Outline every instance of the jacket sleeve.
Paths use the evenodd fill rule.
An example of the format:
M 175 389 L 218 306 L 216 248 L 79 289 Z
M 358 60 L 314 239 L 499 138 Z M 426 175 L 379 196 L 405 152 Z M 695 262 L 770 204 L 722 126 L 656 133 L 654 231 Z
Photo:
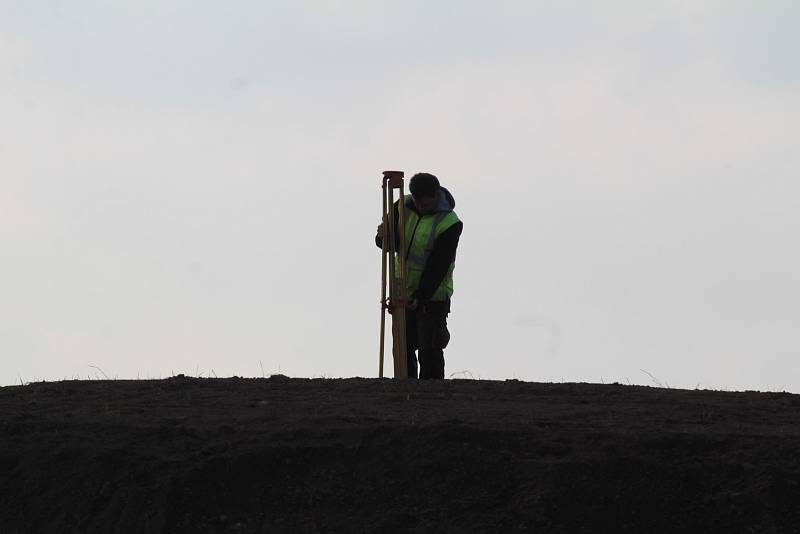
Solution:
M 418 288 L 411 297 L 417 299 L 422 303 L 428 302 L 440 286 L 456 256 L 456 251 L 463 228 L 463 223 L 459 221 L 445 231 L 436 239 L 434 246 L 423 271 Z
M 395 202 L 395 228 L 399 228 L 399 200 Z M 382 248 L 383 242 L 382 236 L 376 235 L 375 239 L 375 243 L 378 248 Z M 399 231 L 395 238 L 396 248 L 399 248 Z

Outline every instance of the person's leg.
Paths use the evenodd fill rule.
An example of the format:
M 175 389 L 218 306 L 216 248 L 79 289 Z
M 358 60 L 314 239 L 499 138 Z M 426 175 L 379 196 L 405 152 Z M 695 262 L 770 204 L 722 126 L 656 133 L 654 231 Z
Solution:
M 447 315 L 449 310 L 446 303 L 436 303 L 432 302 L 427 305 L 425 310 L 417 312 L 419 358 L 420 368 L 419 379 L 444 379 L 444 357 L 443 350 L 448 344 L 450 336 L 447 326 Z
M 417 361 L 416 351 L 418 347 L 418 325 L 417 327 L 418 318 L 417 313 L 406 309 L 406 333 L 407 355 L 407 361 L 408 377 L 415 379 L 418 377 Z

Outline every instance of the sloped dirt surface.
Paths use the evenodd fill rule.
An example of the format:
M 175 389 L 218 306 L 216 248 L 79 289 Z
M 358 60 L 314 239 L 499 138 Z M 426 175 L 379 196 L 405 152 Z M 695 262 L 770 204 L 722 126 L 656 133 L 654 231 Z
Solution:
M 193 379 L 180 377 L 161 381 L 106 381 L 46 383 L 0 388 L 0 531 L 4 533 L 217 533 L 372 532 L 711 533 L 800 533 L 800 395 L 693 391 L 610 385 L 469 381 L 422 382 L 369 379 Z

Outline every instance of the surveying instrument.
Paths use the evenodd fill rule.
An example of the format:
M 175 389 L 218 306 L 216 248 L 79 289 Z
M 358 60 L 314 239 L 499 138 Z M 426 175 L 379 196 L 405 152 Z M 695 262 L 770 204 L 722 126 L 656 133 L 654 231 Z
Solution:
M 407 303 L 406 286 L 406 252 L 404 171 L 384 171 L 382 183 L 383 210 L 381 317 L 379 368 L 379 377 L 384 378 L 384 362 L 386 315 L 387 310 L 392 318 L 392 348 L 394 367 L 394 378 L 408 378 L 406 332 L 406 307 Z M 399 201 L 396 207 L 394 198 L 395 190 L 399 190 Z M 387 285 L 389 293 L 387 298 Z

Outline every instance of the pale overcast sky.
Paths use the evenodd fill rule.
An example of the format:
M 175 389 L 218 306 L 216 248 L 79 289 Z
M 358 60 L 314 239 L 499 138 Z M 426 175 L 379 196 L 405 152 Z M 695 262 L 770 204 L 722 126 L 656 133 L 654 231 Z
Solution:
M 302 1 L 54 1 L 0 0 L 0 384 L 100 375 L 123 378 L 187 375 L 258 376 L 277 372 L 302 377 L 377 376 L 381 252 L 372 243 L 380 212 L 380 175 L 384 169 L 433 172 L 452 192 L 465 227 L 458 255 L 446 374 L 474 378 L 655 384 L 644 370 L 671 387 L 800 391 L 800 43 L 800 1 Z

